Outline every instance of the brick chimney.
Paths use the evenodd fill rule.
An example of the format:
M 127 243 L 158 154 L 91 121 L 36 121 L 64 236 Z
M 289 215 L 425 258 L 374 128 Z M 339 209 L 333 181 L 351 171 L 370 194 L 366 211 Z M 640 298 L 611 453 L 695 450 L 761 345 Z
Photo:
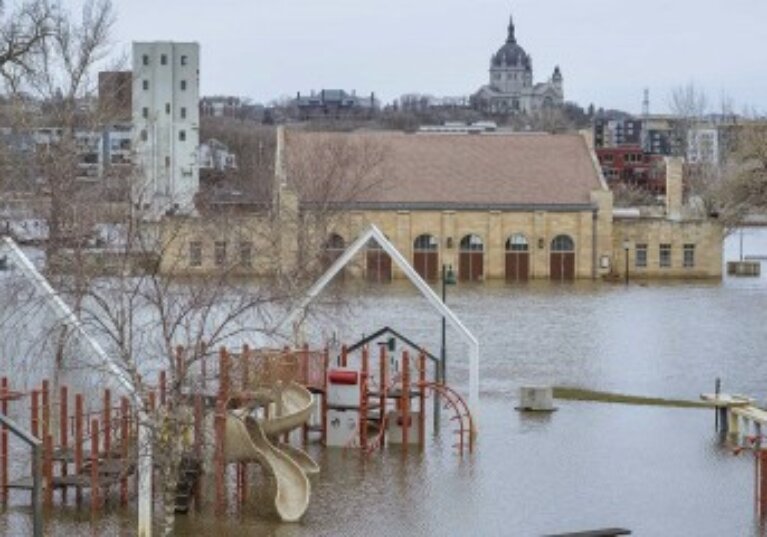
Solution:
M 666 215 L 669 220 L 681 220 L 683 197 L 683 166 L 684 160 L 679 157 L 665 157 L 666 173 Z

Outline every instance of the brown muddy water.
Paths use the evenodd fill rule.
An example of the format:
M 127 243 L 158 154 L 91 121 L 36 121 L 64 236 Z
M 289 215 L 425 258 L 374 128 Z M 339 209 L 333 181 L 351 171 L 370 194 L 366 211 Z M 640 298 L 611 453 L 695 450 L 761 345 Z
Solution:
M 559 411 L 543 417 L 514 412 L 519 386 L 530 384 L 565 385 L 650 396 L 696 399 L 701 392 L 712 391 L 715 377 L 722 377 L 725 391 L 749 394 L 767 402 L 767 276 L 755 279 L 725 279 L 720 283 L 693 282 L 617 285 L 582 282 L 566 286 L 537 282 L 522 286 L 495 284 L 450 287 L 448 302 L 481 342 L 481 405 L 479 442 L 473 456 L 457 457 L 448 427 L 438 436 L 430 435 L 424 453 L 411 452 L 405 460 L 396 449 L 387 449 L 365 461 L 355 453 L 309 446 L 323 470 L 313 481 L 311 506 L 300 524 L 280 524 L 259 504 L 220 520 L 210 515 L 178 516 L 177 536 L 265 536 L 288 537 L 352 535 L 389 537 L 430 535 L 525 536 L 617 526 L 626 527 L 639 536 L 743 536 L 764 535 L 754 517 L 753 491 L 754 469 L 750 454 L 734 456 L 715 435 L 713 411 L 558 401 Z M 311 330 L 349 342 L 386 324 L 438 352 L 440 320 L 407 284 L 395 284 L 354 290 L 353 304 Z M 70 508 L 49 514 L 47 536 L 133 535 L 134 512 L 110 511 L 94 520 L 88 511 Z M 26 495 L 16 494 L 13 507 L 0 516 L 0 535 L 27 535 L 29 527 Z M 455 334 L 448 334 L 449 381 L 463 391 L 468 385 L 465 350 Z M 746 254 L 767 254 L 767 232 L 748 231 L 745 240 Z M 727 259 L 737 258 L 738 238 L 732 236 L 727 242 Z

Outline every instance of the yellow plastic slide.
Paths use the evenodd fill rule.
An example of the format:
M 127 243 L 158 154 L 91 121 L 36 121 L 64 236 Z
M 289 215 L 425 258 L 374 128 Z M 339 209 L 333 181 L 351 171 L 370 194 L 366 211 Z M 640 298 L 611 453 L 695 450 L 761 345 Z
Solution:
M 281 391 L 281 399 L 272 409 L 277 411 L 268 419 L 256 419 L 250 416 L 250 409 L 244 408 L 230 411 L 226 419 L 225 447 L 226 457 L 229 462 L 258 462 L 275 478 L 276 486 L 275 507 L 281 519 L 287 522 L 299 521 L 307 509 L 310 497 L 310 483 L 306 474 L 319 473 L 319 467 L 308 454 L 301 450 L 285 444 L 274 443 L 268 439 L 291 431 L 303 425 L 311 416 L 313 401 L 312 394 L 301 385 L 291 382 Z

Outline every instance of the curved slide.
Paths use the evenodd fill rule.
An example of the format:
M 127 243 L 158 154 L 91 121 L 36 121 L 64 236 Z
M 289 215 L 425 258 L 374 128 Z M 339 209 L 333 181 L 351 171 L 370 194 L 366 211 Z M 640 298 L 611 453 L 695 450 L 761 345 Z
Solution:
M 230 411 L 227 417 L 225 433 L 225 450 L 227 460 L 231 462 L 258 462 L 275 478 L 276 486 L 275 507 L 281 519 L 287 522 L 294 522 L 302 517 L 308 506 L 310 495 L 310 483 L 306 474 L 319 473 L 319 468 L 315 461 L 304 451 L 285 444 L 271 442 L 268 437 L 281 435 L 303 425 L 311 416 L 313 400 L 312 394 L 303 387 L 295 383 L 290 383 L 282 390 L 281 399 L 277 405 L 277 415 L 263 420 L 254 418 L 249 415 L 250 409 L 245 408 Z

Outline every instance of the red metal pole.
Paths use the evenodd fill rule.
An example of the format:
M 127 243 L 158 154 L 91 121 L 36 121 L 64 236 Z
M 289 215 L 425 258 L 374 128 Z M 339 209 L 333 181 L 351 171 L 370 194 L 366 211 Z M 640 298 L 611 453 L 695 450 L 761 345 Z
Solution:
M 380 443 L 380 447 L 383 447 L 385 438 L 386 415 L 388 400 L 388 360 L 386 348 L 384 345 L 380 345 L 379 382 L 380 389 L 379 398 L 380 411 L 379 409 L 380 418 L 379 423 L 380 429 L 379 433 L 381 438 Z
M 103 431 L 103 451 L 106 459 L 107 458 L 111 457 L 111 393 L 110 389 L 104 389 L 104 401 L 102 425 Z
M 68 465 L 67 461 L 69 456 L 68 451 L 69 446 L 68 415 L 68 388 L 65 386 L 61 386 L 60 391 L 60 399 L 59 403 L 60 413 L 60 446 L 63 456 L 61 463 L 61 476 L 68 476 Z M 67 493 L 67 487 L 62 487 L 62 500 L 65 504 Z
M 767 514 L 767 450 L 760 449 L 758 454 L 760 471 L 759 490 L 759 517 L 763 519 Z
M 101 502 L 99 484 L 99 425 L 97 419 L 91 419 L 91 455 L 91 507 L 93 511 L 99 510 Z
M 4 425 L 1 430 L 0 445 L 0 472 L 2 472 L 0 479 L 0 492 L 2 495 L 2 504 L 7 506 L 8 498 L 8 457 L 9 453 L 8 436 L 8 428 Z M 8 400 L 9 392 L 8 377 L 3 377 L 0 381 L 0 390 L 2 394 L 0 401 L 1 409 L 2 413 L 7 416 L 8 412 Z
M 121 397 L 121 419 L 120 424 L 121 430 L 120 434 L 121 438 L 121 453 L 123 464 L 126 464 L 129 456 L 130 430 L 130 405 L 128 397 Z M 128 505 L 128 481 L 127 476 L 121 477 L 120 488 L 120 501 L 123 506 Z
M 426 399 L 426 356 L 422 350 L 419 355 L 419 361 L 418 365 L 419 369 L 419 380 L 418 384 L 419 392 L 419 409 L 420 413 L 418 426 L 419 428 L 418 432 L 419 436 L 418 440 L 421 450 L 423 450 L 425 445 L 425 427 L 426 407 L 425 403 Z
M 203 422 L 203 402 L 200 394 L 196 394 L 194 401 L 194 448 L 196 461 L 201 461 L 204 447 Z M 193 493 L 196 510 L 201 510 L 202 506 L 203 475 L 201 473 L 198 477 Z
M 215 462 L 214 466 L 215 476 L 216 508 L 216 514 L 222 517 L 226 512 L 226 495 L 225 472 L 226 471 L 224 437 L 226 424 L 225 405 L 222 395 L 220 394 L 216 407 L 215 426 Z
M 323 446 L 327 445 L 327 425 L 328 403 L 327 404 L 328 396 L 328 379 L 329 357 L 329 351 L 326 346 L 323 356 L 323 384 L 321 410 L 321 443 Z
M 39 406 L 40 390 L 33 390 L 31 398 L 31 431 L 33 436 L 40 438 L 39 423 Z
M 348 355 L 347 345 L 343 345 L 341 351 L 341 362 L 340 366 L 344 368 L 347 367 Z
M 247 463 L 241 462 L 236 466 L 237 486 L 237 493 L 238 505 L 240 509 L 245 505 L 247 497 L 247 484 L 246 480 L 247 470 Z M 248 345 L 244 343 L 240 358 L 240 376 L 241 374 L 240 384 L 242 392 L 247 391 L 250 385 L 250 373 L 249 369 L 250 357 L 250 350 Z
M 402 431 L 403 453 L 407 453 L 409 440 L 410 416 L 410 372 L 409 355 L 407 351 L 403 351 L 402 358 L 402 386 L 401 397 Z
M 362 359 L 360 385 L 360 403 L 359 430 L 360 446 L 363 451 L 367 451 L 368 437 L 367 439 L 368 416 L 368 387 L 369 365 L 368 347 L 364 345 L 362 352 Z
M 84 439 L 83 422 L 83 395 L 79 393 L 75 395 L 75 437 L 74 452 L 75 474 L 79 476 L 82 472 L 83 458 L 83 443 Z M 76 487 L 76 497 L 78 505 L 82 502 L 82 491 L 81 487 Z
M 43 380 L 42 385 L 42 428 L 41 433 L 43 436 L 48 434 L 51 430 L 50 425 L 50 385 L 48 380 Z

